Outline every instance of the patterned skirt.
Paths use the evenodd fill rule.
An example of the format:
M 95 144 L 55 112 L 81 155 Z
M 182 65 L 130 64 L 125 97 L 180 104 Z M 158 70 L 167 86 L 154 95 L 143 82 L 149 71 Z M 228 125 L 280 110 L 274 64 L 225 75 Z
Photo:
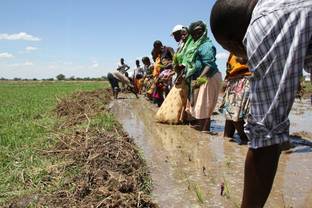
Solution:
M 223 101 L 219 109 L 219 111 L 223 113 L 225 116 L 226 120 L 238 121 L 245 118 L 249 111 L 249 81 L 247 78 L 243 77 L 244 78 L 232 79 L 234 80 L 229 80 L 224 94 Z

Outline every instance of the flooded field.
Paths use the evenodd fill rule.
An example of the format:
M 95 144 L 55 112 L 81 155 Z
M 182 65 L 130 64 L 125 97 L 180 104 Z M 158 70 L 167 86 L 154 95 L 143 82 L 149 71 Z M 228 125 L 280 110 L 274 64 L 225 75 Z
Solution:
M 150 169 L 154 184 L 153 197 L 161 207 L 239 207 L 243 189 L 243 178 L 244 162 L 247 146 L 241 146 L 222 137 L 224 122 L 223 115 L 213 115 L 212 129 L 219 134 L 214 136 L 198 132 L 185 125 L 168 125 L 156 123 L 154 118 L 157 108 L 142 97 L 138 100 L 133 98 L 115 100 L 111 105 L 112 110 L 126 131 L 142 149 Z M 311 207 L 312 199 L 312 156 L 311 147 L 301 145 L 282 153 L 273 189 L 265 207 L 277 208 L 282 207 Z M 290 117 L 292 133 L 305 139 L 293 140 L 298 143 L 305 144 L 312 140 L 312 130 L 311 126 L 312 116 L 312 109 L 307 100 L 296 101 Z M 221 197 L 221 184 L 224 184 L 224 193 Z

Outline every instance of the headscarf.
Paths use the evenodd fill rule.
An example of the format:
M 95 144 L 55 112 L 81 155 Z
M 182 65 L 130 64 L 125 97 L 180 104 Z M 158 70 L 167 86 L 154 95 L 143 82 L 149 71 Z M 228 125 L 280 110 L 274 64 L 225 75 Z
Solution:
M 189 27 L 189 35 L 182 49 L 178 51 L 175 55 L 174 62 L 176 64 L 181 64 L 185 66 L 185 71 L 184 71 L 186 83 L 188 84 L 188 97 L 191 101 L 192 97 L 192 89 L 191 85 L 192 77 L 196 72 L 195 63 L 196 53 L 199 47 L 210 39 L 207 36 L 207 28 L 205 24 L 201 21 L 196 21 L 198 22 L 193 22 Z M 204 32 L 203 34 L 198 40 L 194 41 L 191 35 L 194 31 L 194 30 L 197 26 L 201 26 L 203 28 Z
M 226 75 L 225 79 L 229 78 L 233 78 L 239 76 L 250 76 L 251 74 L 247 65 L 245 64 L 243 64 L 238 61 L 237 62 L 237 57 L 235 55 L 231 53 L 229 56 L 227 63 L 227 66 Z
M 192 41 L 193 43 L 193 40 L 191 36 L 192 35 L 188 35 L 186 42 L 184 43 L 181 49 L 177 51 L 174 57 L 174 64 L 181 64 L 186 63 L 183 61 L 185 57 L 185 53 L 187 50 L 188 46 Z
M 198 49 L 202 44 L 209 40 L 207 36 L 207 29 L 205 24 L 201 21 L 196 21 L 198 22 L 193 22 L 189 27 L 190 34 L 193 34 L 192 33 L 197 26 L 201 26 L 204 31 L 203 35 L 197 40 L 195 42 L 191 36 L 192 35 L 189 35 L 189 36 L 181 51 L 176 55 L 177 62 L 184 65 L 186 69 L 186 79 L 190 78 L 196 71 L 195 64 L 195 56 Z

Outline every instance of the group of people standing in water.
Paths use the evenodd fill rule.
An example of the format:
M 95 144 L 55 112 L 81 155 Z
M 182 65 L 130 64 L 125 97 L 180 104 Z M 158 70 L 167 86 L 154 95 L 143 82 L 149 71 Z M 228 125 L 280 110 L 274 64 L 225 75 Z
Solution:
M 312 1 L 302 0 L 217 0 L 212 9 L 210 17 L 210 26 L 215 39 L 222 47 L 230 52 L 225 79 L 223 83 L 224 95 L 219 111 L 224 113 L 226 119 L 224 136 L 231 137 L 237 131 L 243 143 L 248 142 L 249 147 L 246 155 L 244 178 L 244 188 L 241 207 L 246 208 L 263 207 L 270 193 L 277 169 L 281 151 L 290 142 L 289 129 L 290 123 L 288 117 L 297 93 L 303 69 L 309 73 L 312 73 Z M 143 58 L 143 75 L 128 78 L 120 71 L 128 67 L 122 67 L 108 77 L 116 99 L 119 91 L 118 80 L 127 85 L 131 91 L 144 93 L 146 97 L 159 106 L 156 118 L 159 122 L 174 124 L 189 122 L 193 128 L 210 133 L 210 119 L 216 105 L 221 86 L 221 74 L 216 64 L 216 49 L 207 35 L 206 25 L 202 21 L 192 22 L 188 28 L 178 24 L 171 33 L 179 45 L 175 53 L 172 48 L 164 46 L 160 41 L 155 41 L 152 49 L 153 66 L 147 56 Z M 139 69 L 136 74 L 141 74 Z
M 210 128 L 210 118 L 216 106 L 221 85 L 222 78 L 220 73 L 216 64 L 216 49 L 207 35 L 207 26 L 201 21 L 190 23 L 190 27 L 183 27 L 182 25 L 178 25 L 173 28 L 172 34 L 174 38 L 179 44 L 178 48 L 172 60 L 172 66 L 177 75 L 173 86 L 157 113 L 156 118 L 159 122 L 168 123 L 182 123 L 187 122 L 191 124 L 191 127 L 203 132 L 211 133 Z
M 140 64 L 140 60 L 136 60 L 136 66 L 130 78 L 127 71 L 130 67 L 124 63 L 124 58 L 121 59 L 117 69 L 113 74 L 110 73 L 108 77 L 112 85 L 116 98 L 120 88 L 114 89 L 115 84 L 114 80 L 118 79 L 127 85 L 129 89 L 145 96 L 149 100 L 159 106 L 156 116 L 156 120 L 161 123 L 178 124 L 182 124 L 189 123 L 191 127 L 204 133 L 215 134 L 211 129 L 211 116 L 215 109 L 221 88 L 222 77 L 216 63 L 216 49 L 207 35 L 207 28 L 205 23 L 201 21 L 192 22 L 189 27 L 178 25 L 174 26 L 171 33 L 172 36 L 178 44 L 176 51 L 173 48 L 163 45 L 161 41 L 157 40 L 153 43 L 153 48 L 151 54 L 153 60 L 153 64 L 148 56 L 142 58 L 143 67 Z M 247 138 L 243 130 L 244 118 L 247 114 L 248 109 L 248 92 L 249 86 L 247 77 L 251 75 L 248 68 L 242 59 L 230 53 L 227 63 L 226 75 L 224 84 L 224 98 L 219 110 L 226 116 L 225 129 L 224 135 L 228 137 L 233 138 L 236 129 L 241 139 L 239 144 L 247 144 Z M 120 80 L 121 73 L 126 78 Z M 129 83 L 125 83 L 124 79 Z
M 222 77 L 216 63 L 216 49 L 207 35 L 207 29 L 206 24 L 202 21 L 197 21 L 192 23 L 187 27 L 180 25 L 176 25 L 172 30 L 171 34 L 178 44 L 176 51 L 170 47 L 163 45 L 161 41 L 157 40 L 153 43 L 153 48 L 151 52 L 151 56 L 153 60 L 153 64 L 148 56 L 142 58 L 143 68 L 140 64 L 140 60 L 136 60 L 136 67 L 131 78 L 127 72 L 130 67 L 124 63 L 122 58 L 116 71 L 108 77 L 111 83 L 116 96 L 119 91 L 118 87 L 114 89 L 114 81 L 111 77 L 118 79 L 123 83 L 122 79 L 118 78 L 118 74 L 123 74 L 129 81 L 128 85 L 130 89 L 134 89 L 138 94 L 144 94 L 146 98 L 160 107 L 157 112 L 156 119 L 160 123 L 179 124 L 189 123 L 193 129 L 206 133 L 215 134 L 210 130 L 211 116 L 215 109 L 220 91 L 222 81 Z M 243 132 L 243 117 L 246 113 L 240 112 L 242 108 L 238 107 L 246 96 L 238 101 L 233 93 L 244 91 L 247 81 L 236 84 L 236 80 L 240 79 L 242 74 L 240 71 L 249 71 L 245 65 L 239 63 L 236 58 L 231 58 L 228 62 L 227 79 L 232 80 L 227 82 L 226 87 L 227 92 L 222 107 L 221 111 L 229 115 L 227 125 L 230 132 L 224 134 L 233 138 L 235 127 L 240 132 L 241 138 L 246 138 Z M 244 100 L 246 107 L 249 102 Z M 229 107 L 234 104 L 237 107 Z M 235 122 L 231 123 L 230 120 Z M 236 125 L 237 123 L 242 125 Z

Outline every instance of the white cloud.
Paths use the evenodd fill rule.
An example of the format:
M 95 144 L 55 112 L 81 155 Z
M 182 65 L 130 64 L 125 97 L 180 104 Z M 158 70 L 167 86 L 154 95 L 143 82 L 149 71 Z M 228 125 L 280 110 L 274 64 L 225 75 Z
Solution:
M 55 69 L 57 67 L 54 65 L 48 65 L 48 68 L 51 69 Z
M 35 64 L 31 63 L 33 62 L 27 61 L 23 63 L 18 63 L 12 64 L 9 66 L 14 67 L 29 66 L 33 66 Z
M 91 66 L 92 68 L 96 68 L 99 67 L 99 63 L 98 65 L 97 61 L 93 61 L 92 65 Z
M 66 65 L 69 66 L 74 64 L 71 62 L 63 62 L 63 65 Z
M 0 33 L 0 40 L 18 40 L 35 41 L 40 41 L 41 39 L 32 35 L 28 34 L 24 32 L 19 32 L 21 33 L 10 34 L 4 33 Z
M 36 47 L 28 46 L 24 49 L 29 52 L 34 51 L 39 49 Z
M 216 58 L 219 59 L 227 59 L 229 57 L 229 53 L 227 52 L 220 52 L 222 53 L 217 53 Z
M 92 66 L 92 68 L 96 68 L 100 66 L 99 65 L 98 63 L 93 63 Z
M 34 64 L 32 62 L 26 61 L 24 64 L 24 66 L 32 66 Z
M 11 58 L 15 57 L 11 54 L 6 52 L 2 53 L 0 53 L 0 59 Z

